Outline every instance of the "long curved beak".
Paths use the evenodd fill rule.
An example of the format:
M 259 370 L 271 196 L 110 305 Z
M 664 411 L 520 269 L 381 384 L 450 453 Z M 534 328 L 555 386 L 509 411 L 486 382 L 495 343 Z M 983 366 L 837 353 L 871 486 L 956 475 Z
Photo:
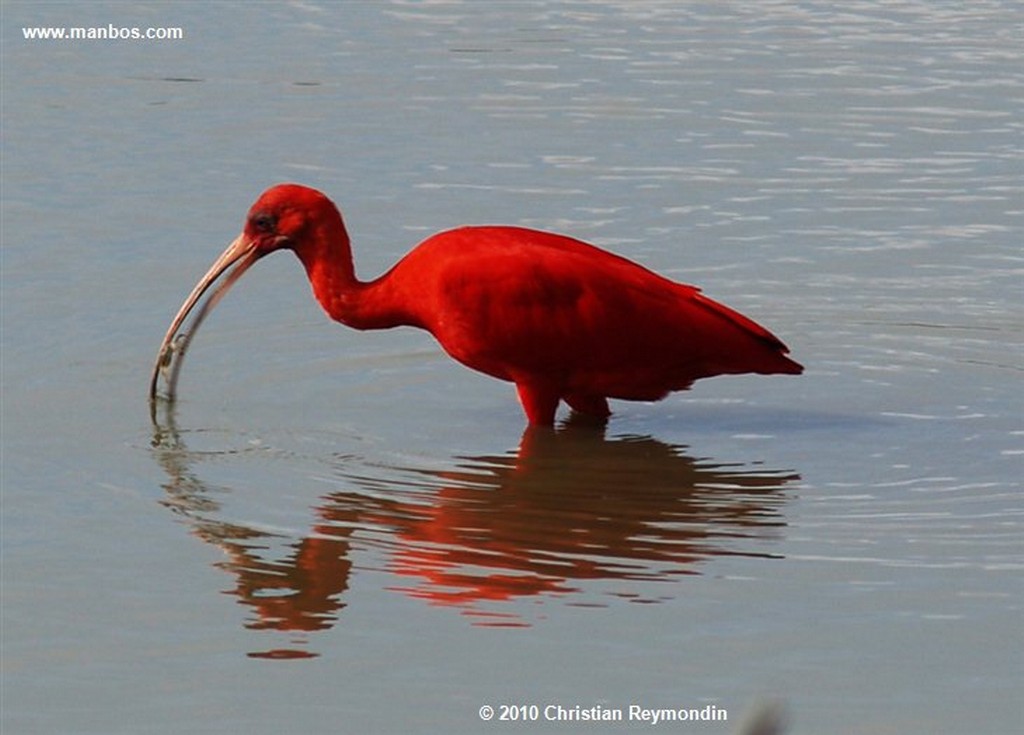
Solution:
M 168 401 L 174 401 L 178 376 L 188 345 L 204 319 L 231 287 L 264 253 L 256 251 L 256 242 L 246 240 L 244 234 L 234 240 L 217 259 L 193 289 L 176 314 L 161 344 L 151 376 L 149 395 L 151 403 L 156 400 L 159 377 L 163 373 L 167 386 L 166 397 Z M 182 330 L 183 323 L 212 284 L 233 265 L 234 267 L 226 278 L 200 307 L 190 328 Z

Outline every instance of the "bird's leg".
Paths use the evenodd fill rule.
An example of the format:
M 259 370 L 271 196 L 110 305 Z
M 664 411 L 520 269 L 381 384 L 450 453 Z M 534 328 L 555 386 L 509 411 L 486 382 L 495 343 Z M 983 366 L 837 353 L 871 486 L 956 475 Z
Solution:
M 612 415 L 605 397 L 597 395 L 579 394 L 568 394 L 562 397 L 570 407 L 577 412 L 600 419 L 604 419 Z
M 548 386 L 521 382 L 516 384 L 518 395 L 530 425 L 552 426 L 559 401 L 559 393 Z

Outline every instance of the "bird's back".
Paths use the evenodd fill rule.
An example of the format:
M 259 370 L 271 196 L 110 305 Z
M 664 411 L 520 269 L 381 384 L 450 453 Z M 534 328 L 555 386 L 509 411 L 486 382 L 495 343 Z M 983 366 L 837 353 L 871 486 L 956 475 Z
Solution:
M 735 311 L 704 296 L 697 288 L 671 281 L 625 258 L 561 235 L 514 227 L 466 227 L 436 234 L 412 251 L 390 274 L 400 290 L 410 292 L 409 308 L 418 311 L 417 321 L 432 332 L 449 355 L 475 369 L 519 384 L 525 378 L 548 381 L 564 391 L 618 398 L 652 400 L 689 386 L 696 379 L 724 373 L 799 373 L 803 369 L 785 356 L 786 346 L 762 326 Z

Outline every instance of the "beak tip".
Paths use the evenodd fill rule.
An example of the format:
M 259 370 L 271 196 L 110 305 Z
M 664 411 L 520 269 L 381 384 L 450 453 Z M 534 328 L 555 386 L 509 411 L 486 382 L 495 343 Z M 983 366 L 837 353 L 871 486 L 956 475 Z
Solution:
M 155 407 L 156 402 L 162 398 L 169 403 L 174 403 L 178 375 L 190 340 L 211 309 L 215 306 L 227 291 L 261 255 L 255 250 L 256 242 L 246 241 L 243 233 L 232 242 L 195 286 L 176 314 L 160 347 L 151 377 L 149 396 L 151 405 Z M 207 290 L 230 266 L 234 266 L 226 278 L 201 305 L 190 326 L 179 332 L 189 315 Z M 159 392 L 159 383 L 162 375 L 167 390 L 162 397 Z

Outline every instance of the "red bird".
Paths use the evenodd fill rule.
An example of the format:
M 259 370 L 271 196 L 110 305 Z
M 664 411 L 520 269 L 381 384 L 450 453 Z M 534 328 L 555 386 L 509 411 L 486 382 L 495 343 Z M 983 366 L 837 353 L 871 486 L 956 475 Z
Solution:
M 511 226 L 467 226 L 437 234 L 422 242 L 384 275 L 367 283 L 356 279 L 349 239 L 339 210 L 323 193 L 297 184 L 280 184 L 265 191 L 250 209 L 243 231 L 200 280 L 175 317 L 163 341 L 151 379 L 150 398 L 155 400 L 159 374 L 166 371 L 169 400 L 173 400 L 178 371 L 188 342 L 207 313 L 254 262 L 275 250 L 291 249 L 304 265 L 316 299 L 331 318 L 358 330 L 410 326 L 428 330 L 451 357 L 473 369 L 515 384 L 530 425 L 552 425 L 559 402 L 564 400 L 573 410 L 601 418 L 610 415 L 607 398 L 653 401 L 689 387 L 695 380 L 722 374 L 801 374 L 803 367 L 786 356 L 788 349 L 778 338 L 752 320 L 702 294 L 698 288 L 672 281 L 626 259 L 566 236 Z M 202 307 L 191 330 L 177 334 L 186 318 L 209 287 L 231 266 L 235 267 Z

